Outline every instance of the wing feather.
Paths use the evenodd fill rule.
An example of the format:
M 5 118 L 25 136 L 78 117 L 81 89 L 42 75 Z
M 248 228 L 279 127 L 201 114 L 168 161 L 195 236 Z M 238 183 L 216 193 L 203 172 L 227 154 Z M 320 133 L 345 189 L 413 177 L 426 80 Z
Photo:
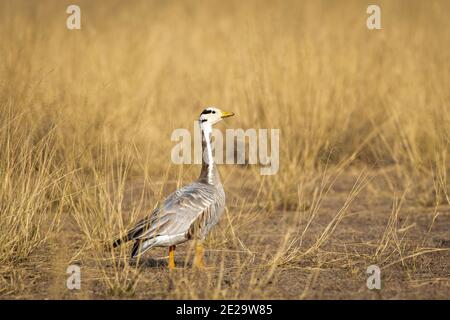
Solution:
M 158 236 L 168 236 L 182 233 L 186 233 L 186 240 L 193 236 L 193 230 L 205 228 L 206 221 L 214 205 L 217 189 L 213 186 L 201 183 L 194 183 L 178 190 L 167 198 L 159 210 L 155 210 L 151 216 L 140 222 L 140 226 L 144 230 L 136 235 L 133 239 L 149 239 Z
M 152 214 L 138 222 L 134 228 L 129 231 L 125 237 L 116 241 L 114 245 L 120 245 L 121 242 L 132 240 L 136 240 L 140 243 L 158 237 L 162 238 L 175 237 L 180 241 L 180 234 L 182 240 L 185 241 L 195 237 L 204 238 L 209 231 L 217 222 L 223 210 L 225 199 L 223 188 L 199 182 L 195 182 L 177 190 L 168 197 L 159 208 L 155 209 Z M 149 247 L 158 245 L 158 241 L 151 241 L 152 245 Z

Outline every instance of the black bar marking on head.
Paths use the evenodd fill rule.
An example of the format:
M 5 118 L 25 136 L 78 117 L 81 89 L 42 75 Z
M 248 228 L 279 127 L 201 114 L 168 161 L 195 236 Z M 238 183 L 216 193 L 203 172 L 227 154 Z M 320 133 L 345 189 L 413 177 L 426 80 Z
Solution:
M 213 110 L 204 109 L 206 110 L 202 111 L 201 115 L 204 114 L 208 114 L 213 113 Z

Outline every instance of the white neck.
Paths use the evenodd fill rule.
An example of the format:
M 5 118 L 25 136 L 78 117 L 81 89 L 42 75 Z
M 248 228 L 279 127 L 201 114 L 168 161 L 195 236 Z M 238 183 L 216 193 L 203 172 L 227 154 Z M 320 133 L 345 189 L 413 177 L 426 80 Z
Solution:
M 211 140 L 212 128 L 211 124 L 201 123 L 200 126 L 202 132 L 203 144 L 202 142 L 203 150 L 203 161 L 202 170 L 201 174 L 200 179 L 205 179 L 208 184 L 214 184 L 220 181 L 216 172 L 212 151 Z

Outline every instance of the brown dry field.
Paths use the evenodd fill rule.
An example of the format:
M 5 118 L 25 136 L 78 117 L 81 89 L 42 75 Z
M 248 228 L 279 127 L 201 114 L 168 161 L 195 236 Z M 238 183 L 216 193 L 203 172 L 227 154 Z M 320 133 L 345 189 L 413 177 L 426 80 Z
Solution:
M 82 14 L 82 30 L 68 30 L 65 26 L 69 1 L 0 1 L 0 299 L 450 299 L 450 66 L 450 1 L 381 1 L 383 30 L 366 29 L 367 3 L 363 1 L 140 1 L 78 1 Z M 228 128 L 280 128 L 280 169 L 275 175 L 261 176 L 257 165 L 219 165 L 219 169 L 227 196 L 227 210 L 205 243 L 207 269 L 200 271 L 192 267 L 193 243 L 178 245 L 176 255 L 177 269 L 169 273 L 166 248 L 151 249 L 137 264 L 129 262 L 129 245 L 113 250 L 104 245 L 148 213 L 173 190 L 194 180 L 199 172 L 199 165 L 174 165 L 170 161 L 172 130 L 191 127 L 205 105 L 214 105 L 237 114 L 217 126 L 222 131 Z M 81 267 L 81 290 L 68 290 L 66 268 L 74 263 Z M 381 290 L 368 290 L 366 269 L 373 264 L 381 268 Z
M 242 207 L 242 189 L 246 190 L 244 198 L 253 199 L 256 192 L 254 188 L 238 185 L 227 187 L 229 216 L 223 219 L 213 237 L 207 245 L 205 261 L 208 268 L 206 273 L 192 268 L 192 249 L 188 243 L 177 247 L 176 256 L 177 269 L 171 273 L 167 267 L 167 249 L 152 249 L 140 262 L 138 280 L 131 277 L 122 280 L 119 293 L 106 291 L 103 276 L 96 262 L 85 259 L 70 258 L 71 253 L 81 249 L 77 228 L 69 224 L 64 228 L 64 232 L 48 244 L 42 255 L 51 258 L 37 261 L 38 267 L 33 263 L 25 267 L 33 275 L 35 287 L 26 291 L 14 298 L 85 299 L 124 298 L 143 299 L 241 299 L 448 299 L 450 295 L 450 240 L 448 230 L 450 223 L 450 205 L 437 208 L 418 208 L 410 201 L 405 201 L 398 216 L 389 196 L 376 196 L 367 190 L 360 193 L 342 219 L 329 241 L 316 251 L 306 255 L 288 257 L 285 235 L 278 231 L 291 229 L 303 231 L 302 219 L 307 214 L 286 210 L 275 210 L 268 214 L 254 202 L 246 199 L 246 211 Z M 315 243 L 343 205 L 359 173 L 354 171 L 343 174 L 324 198 L 319 214 L 303 239 L 302 247 L 309 248 Z M 65 289 L 65 271 L 69 262 L 82 265 L 82 290 L 78 292 Z M 373 263 L 382 266 L 382 290 L 367 290 L 365 269 Z M 132 206 L 133 200 L 132 192 L 141 192 L 142 183 L 134 182 L 127 186 L 126 206 Z M 104 272 L 121 272 L 123 266 L 115 267 L 103 260 Z M 275 268 L 272 254 L 281 254 L 280 265 Z M 379 258 L 374 258 L 374 253 L 386 243 L 386 247 Z M 395 217 L 395 229 L 388 231 L 389 221 Z M 177 185 L 165 182 L 169 189 L 174 190 Z M 237 171 L 235 179 L 242 178 L 242 173 Z M 243 213 L 237 217 L 231 216 L 233 212 Z M 440 216 L 432 223 L 438 211 Z

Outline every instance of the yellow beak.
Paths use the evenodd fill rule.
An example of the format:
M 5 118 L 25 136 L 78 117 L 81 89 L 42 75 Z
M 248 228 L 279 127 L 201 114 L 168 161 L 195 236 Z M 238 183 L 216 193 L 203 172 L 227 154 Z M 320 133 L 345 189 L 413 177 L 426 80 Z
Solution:
M 222 111 L 221 118 L 225 118 L 229 117 L 234 116 L 234 113 L 232 112 L 228 112 Z

